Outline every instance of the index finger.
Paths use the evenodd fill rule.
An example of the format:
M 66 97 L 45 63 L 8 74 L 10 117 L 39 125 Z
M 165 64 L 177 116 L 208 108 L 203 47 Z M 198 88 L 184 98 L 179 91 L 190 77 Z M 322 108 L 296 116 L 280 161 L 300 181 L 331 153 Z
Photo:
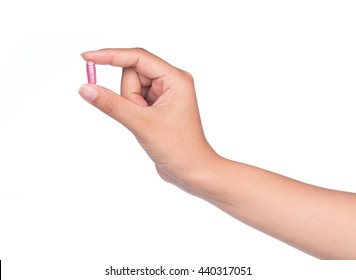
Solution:
M 133 69 L 140 74 L 150 79 L 154 79 L 162 77 L 166 75 L 174 69 L 174 67 L 160 58 L 145 50 L 140 48 L 119 48 L 115 49 L 104 49 L 96 51 L 89 51 L 82 54 L 82 56 L 86 61 L 91 60 L 98 64 L 102 64 L 116 66 L 126 68 L 128 67 Z

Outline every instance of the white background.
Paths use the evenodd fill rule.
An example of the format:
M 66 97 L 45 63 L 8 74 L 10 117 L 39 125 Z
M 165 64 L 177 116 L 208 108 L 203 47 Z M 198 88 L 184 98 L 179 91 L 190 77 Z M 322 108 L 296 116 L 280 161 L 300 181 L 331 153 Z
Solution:
M 92 1 L 19 1 L 1 1 L 0 8 L 0 98 L 0 258 L 3 262 L 3 279 L 118 279 L 104 275 L 104 270 L 110 266 L 153 267 L 161 266 L 197 269 L 201 266 L 251 266 L 254 275 L 248 279 L 273 279 L 277 276 L 286 276 L 290 279 L 313 277 L 355 279 L 355 262 L 322 262 L 242 224 L 207 203 L 163 182 L 155 172 L 154 166 L 131 134 L 123 127 L 82 100 L 77 93 L 79 86 L 86 81 L 85 64 L 79 54 L 87 50 L 110 47 L 144 47 L 176 66 L 191 72 L 194 76 L 203 125 L 208 139 L 217 152 L 226 157 L 251 164 L 320 186 L 356 192 L 355 166 L 356 150 L 355 118 L 356 68 L 356 6 L 353 1 Z M 97 70 L 98 84 L 119 91 L 121 69 L 99 66 Z M 188 277 L 168 277 L 164 279 L 211 279 L 195 275 Z

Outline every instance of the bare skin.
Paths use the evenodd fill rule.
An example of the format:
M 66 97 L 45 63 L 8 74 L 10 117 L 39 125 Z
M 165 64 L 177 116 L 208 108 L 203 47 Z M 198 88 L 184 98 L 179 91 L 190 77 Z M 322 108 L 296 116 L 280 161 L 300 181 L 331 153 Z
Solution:
M 155 164 L 158 173 L 164 180 L 177 186 L 190 194 L 203 198 L 239 220 L 253 227 L 320 259 L 356 259 L 356 194 L 332 190 L 311 185 L 255 167 L 223 158 L 216 153 L 206 140 L 202 127 L 197 104 L 193 79 L 190 74 L 172 66 L 158 57 L 142 49 L 105 49 L 82 53 L 84 60 L 91 60 L 98 64 L 112 65 L 123 68 L 121 88 L 121 95 L 98 85 L 84 85 L 78 90 L 84 99 L 128 128 L 134 135 Z

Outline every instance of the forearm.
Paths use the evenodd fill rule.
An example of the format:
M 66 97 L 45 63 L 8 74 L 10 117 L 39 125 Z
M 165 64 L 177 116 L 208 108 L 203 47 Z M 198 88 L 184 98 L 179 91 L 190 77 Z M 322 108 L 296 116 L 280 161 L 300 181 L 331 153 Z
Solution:
M 98 51 L 85 52 L 83 58 L 99 64 L 110 64 L 114 66 L 122 67 L 121 95 L 98 85 L 85 85 L 80 88 L 80 94 L 87 101 L 121 123 L 134 133 L 136 138 L 154 162 L 160 176 L 167 181 L 176 185 L 190 193 L 205 199 L 243 222 L 253 227 L 320 258 L 351 258 L 356 259 L 356 194 L 347 193 L 319 188 L 254 167 L 224 159 L 215 153 L 206 140 L 202 128 L 195 92 L 194 82 L 191 74 L 171 66 L 161 59 L 142 49 L 106 49 Z
M 203 171 L 204 176 L 195 176 L 193 180 L 187 180 L 187 184 L 195 184 L 194 189 L 201 190 L 199 196 L 215 205 L 239 220 L 259 230 L 310 254 L 323 259 L 356 259 L 356 194 L 341 192 L 317 187 L 310 185 L 258 168 L 217 157 L 213 164 L 209 166 L 208 170 Z

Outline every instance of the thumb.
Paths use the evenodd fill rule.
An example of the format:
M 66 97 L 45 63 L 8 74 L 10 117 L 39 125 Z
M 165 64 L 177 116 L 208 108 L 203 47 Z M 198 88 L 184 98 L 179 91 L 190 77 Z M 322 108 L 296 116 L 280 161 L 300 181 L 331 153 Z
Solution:
M 83 84 L 79 89 L 79 93 L 83 99 L 97 108 L 106 114 L 110 116 L 122 124 L 129 129 L 134 132 L 138 128 L 140 120 L 142 120 L 142 107 L 137 105 L 125 98 L 106 88 L 96 85 L 90 84 Z

